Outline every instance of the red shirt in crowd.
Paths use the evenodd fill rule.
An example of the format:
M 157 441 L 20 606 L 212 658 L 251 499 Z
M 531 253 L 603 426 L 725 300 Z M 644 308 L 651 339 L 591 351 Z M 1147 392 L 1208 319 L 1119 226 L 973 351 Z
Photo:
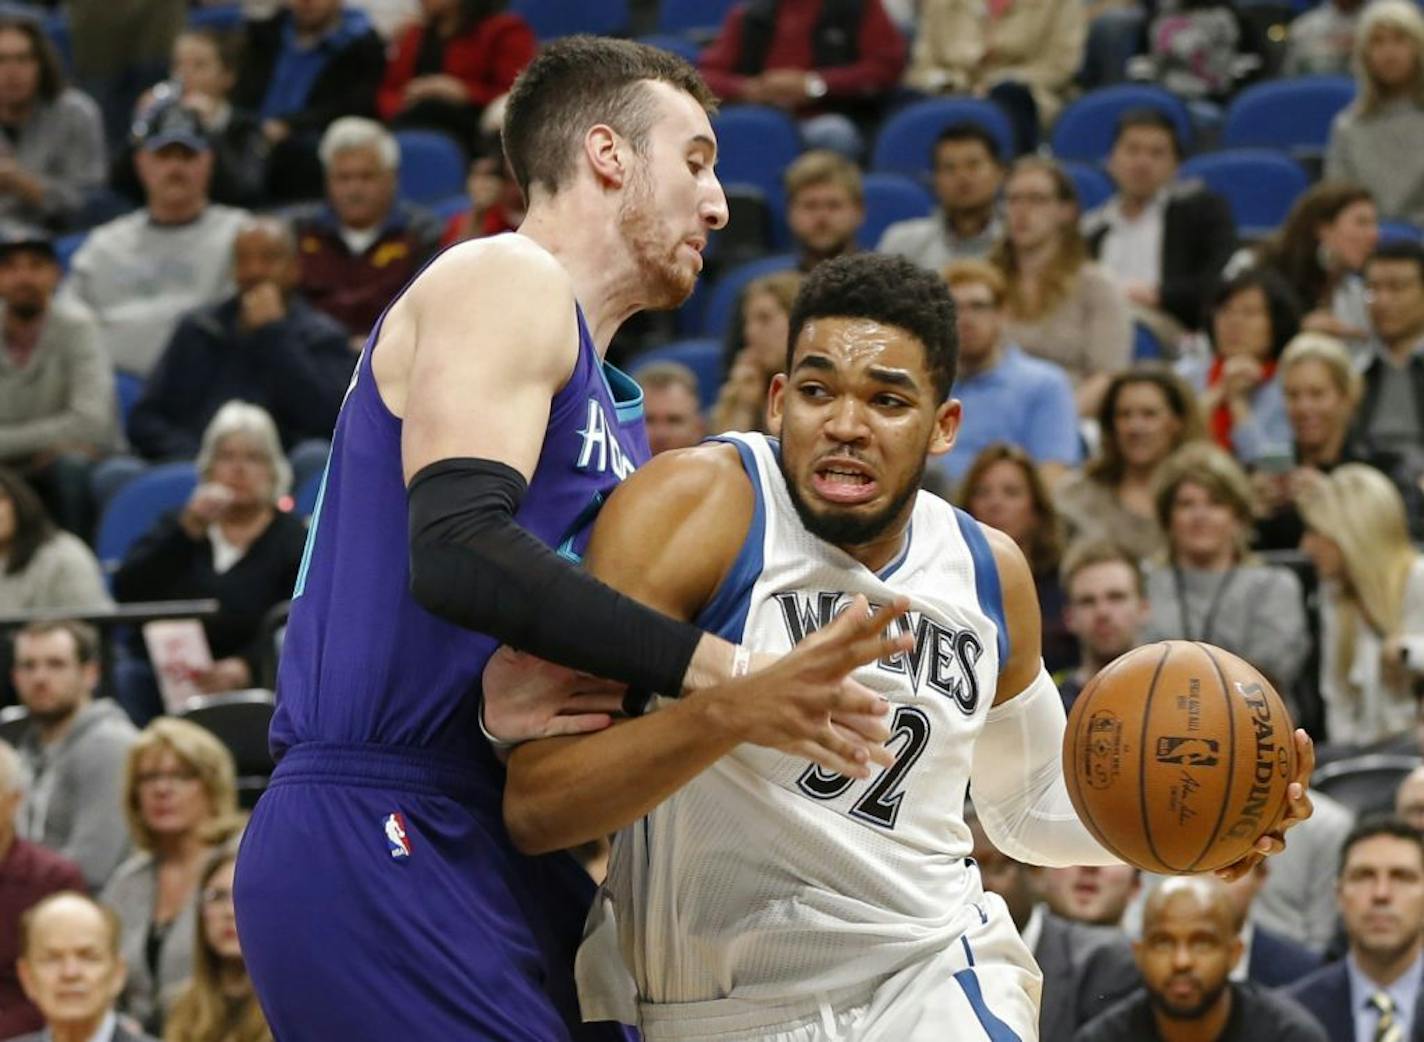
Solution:
M 827 84 L 826 100 L 872 97 L 890 91 L 898 84 L 905 66 L 907 48 L 903 37 L 889 18 L 879 0 L 864 0 L 857 45 L 858 59 L 851 65 L 813 69 L 813 34 L 822 13 L 823 0 L 782 0 L 777 7 L 774 33 L 765 61 L 765 70 L 784 69 L 816 71 Z M 699 68 L 709 87 L 724 101 L 740 101 L 745 77 L 737 72 L 741 52 L 743 5 L 738 5 L 728 14 L 715 41 L 700 55 Z
M 466 32 L 448 40 L 444 43 L 442 72 L 462 81 L 469 95 L 469 104 L 482 108 L 509 90 L 518 74 L 533 58 L 537 44 L 533 31 L 523 19 L 514 14 L 499 13 L 482 20 Z M 403 109 L 406 86 L 415 76 L 417 62 L 428 26 L 416 24 L 404 32 L 388 65 L 378 96 L 378 108 L 381 118 L 389 120 Z
M 16 964 L 19 955 L 18 928 L 21 915 L 47 895 L 67 890 L 88 893 L 82 872 L 71 861 L 37 844 L 16 838 L 0 863 L 0 1037 L 5 1039 L 44 1028 L 43 1018 L 25 996 L 18 979 Z

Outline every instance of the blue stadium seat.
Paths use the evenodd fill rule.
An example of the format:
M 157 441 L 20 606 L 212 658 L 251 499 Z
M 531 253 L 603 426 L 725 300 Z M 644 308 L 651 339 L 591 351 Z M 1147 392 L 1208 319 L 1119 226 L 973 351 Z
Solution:
M 1086 163 L 1074 161 L 1063 161 L 1061 165 L 1074 183 L 1078 196 L 1081 210 L 1085 213 L 1105 203 L 1115 193 L 1115 185 L 1109 176 L 1099 167 Z
M 1126 111 L 1138 108 L 1154 108 L 1165 112 L 1175 125 L 1184 150 L 1189 152 L 1193 138 L 1190 114 L 1182 101 L 1164 89 L 1152 85 L 1122 84 L 1092 91 L 1068 105 L 1060 115 L 1052 133 L 1052 152 L 1059 160 L 1075 160 L 1093 163 L 1101 162 L 1111 150 L 1118 118 Z
M 309 475 L 293 492 L 293 511 L 300 517 L 310 518 L 314 512 L 322 481 L 326 473 L 323 469 Z
M 132 409 L 144 390 L 145 382 L 143 378 L 131 373 L 120 370 L 115 372 L 115 388 L 122 427 L 126 428 L 129 415 Z
M 426 204 L 463 192 L 466 181 L 466 167 L 463 154 L 458 146 L 444 134 L 428 131 L 409 130 L 397 132 L 395 136 L 400 148 L 401 160 L 398 175 L 400 197 L 411 202 Z
M 635 379 L 644 367 L 655 362 L 674 362 L 687 366 L 697 376 L 700 407 L 705 410 L 711 407 L 724 380 L 723 363 L 723 344 L 718 338 L 705 337 L 675 341 L 641 354 L 635 359 L 630 373 Z
M 783 195 L 782 174 L 803 150 L 799 130 L 790 116 L 778 109 L 762 106 L 740 105 L 724 109 L 712 121 L 718 144 L 717 177 L 724 183 L 744 183 L 754 185 L 767 194 L 769 200 L 780 200 Z
M 1381 242 L 1403 240 L 1418 243 L 1424 243 L 1424 230 L 1412 224 L 1401 221 L 1380 221 L 1379 226 L 1379 238 Z
M 67 272 L 72 257 L 84 243 L 88 235 L 88 231 L 81 231 L 62 236 L 54 240 L 54 244 L 57 258 L 62 268 Z
M 190 10 L 187 20 L 188 27 L 195 29 L 204 29 L 220 33 L 232 31 L 243 25 L 242 5 L 236 3 L 202 7 L 196 7 Z
M 719 338 L 725 335 L 728 326 L 735 312 L 741 293 L 749 283 L 761 277 L 775 272 L 794 269 L 796 265 L 795 257 L 789 254 L 780 254 L 747 263 L 728 270 L 711 289 L 702 324 L 703 336 Z
M 73 50 L 72 35 L 67 14 L 64 10 L 57 10 L 45 16 L 43 22 L 43 29 L 58 55 L 67 72 L 72 71 L 73 65 Z
M 1295 200 L 1309 185 L 1308 175 L 1298 162 L 1277 151 L 1262 149 L 1241 149 L 1201 154 L 1186 161 L 1180 168 L 1179 179 L 1199 178 L 1229 201 L 1239 230 L 1245 238 L 1258 237 L 1281 223 Z
M 870 173 L 863 178 L 864 192 L 865 219 L 857 234 L 858 245 L 863 249 L 874 249 L 888 226 L 896 222 L 930 215 L 935 210 L 935 201 L 927 191 L 908 177 L 890 173 Z
M 1012 128 L 1001 110 L 991 103 L 976 98 L 934 98 L 913 103 L 893 113 L 881 126 L 873 148 L 871 169 L 878 172 L 895 173 L 923 179 L 931 170 L 933 145 L 940 132 L 953 123 L 967 122 L 981 125 L 998 141 L 1002 158 L 1012 157 L 1014 149 Z
M 443 222 L 447 222 L 453 217 L 466 213 L 470 208 L 470 200 L 463 192 L 451 195 L 429 204 L 432 212 Z
M 100 517 L 95 543 L 97 555 L 108 573 L 115 570 L 130 547 L 153 527 L 163 513 L 182 507 L 196 486 L 199 475 L 191 462 L 174 462 L 154 466 L 120 488 L 107 502 Z
M 1330 127 L 1335 115 L 1353 101 L 1355 94 L 1355 80 L 1346 76 L 1308 76 L 1269 81 L 1248 87 L 1233 100 L 1227 110 L 1222 135 L 1222 146 L 1226 148 L 1260 147 L 1323 152 L 1327 144 Z
M 659 0 L 658 32 L 668 34 L 699 33 L 710 36 L 720 27 L 737 0 Z
M 695 64 L 702 48 L 691 38 L 667 33 L 658 33 L 638 37 L 638 42 L 670 52 L 677 55 L 687 61 Z
M 528 22 L 541 41 L 578 33 L 588 33 L 598 35 L 618 35 L 627 28 L 629 17 L 628 0 L 514 0 L 510 9 Z
M 1148 326 L 1140 321 L 1134 321 L 1133 326 L 1134 341 L 1133 346 L 1133 356 L 1135 361 L 1139 361 L 1161 359 L 1164 354 L 1163 347 L 1158 337 Z

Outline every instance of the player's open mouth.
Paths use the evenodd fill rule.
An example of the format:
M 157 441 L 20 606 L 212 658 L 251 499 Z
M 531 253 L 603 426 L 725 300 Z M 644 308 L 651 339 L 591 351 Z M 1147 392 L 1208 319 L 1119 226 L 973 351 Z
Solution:
M 813 486 L 818 496 L 830 502 L 849 504 L 859 504 L 871 500 L 878 493 L 878 483 L 864 466 L 853 460 L 836 460 L 824 462 L 816 467 L 812 476 Z

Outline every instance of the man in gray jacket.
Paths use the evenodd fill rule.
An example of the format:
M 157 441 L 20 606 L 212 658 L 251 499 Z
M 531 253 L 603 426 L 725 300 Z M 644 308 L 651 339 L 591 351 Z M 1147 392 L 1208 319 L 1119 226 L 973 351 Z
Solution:
M 52 306 L 61 271 L 52 242 L 44 232 L 16 225 L 0 233 L 0 462 L 19 470 L 36 489 L 59 525 L 85 538 L 92 529 L 88 477 L 93 461 L 117 447 L 118 431 L 114 366 L 100 343 L 97 326 L 91 318 L 75 309 Z
M 138 735 L 125 713 L 111 700 L 93 700 L 99 677 L 97 633 L 87 625 L 71 621 L 45 621 L 28 625 L 15 636 L 13 679 L 21 700 L 30 713 L 30 725 L 17 746 L 34 780 L 20 818 L 23 837 L 45 845 L 78 864 L 90 889 L 98 890 L 129 850 L 129 837 L 120 797 L 126 754 Z

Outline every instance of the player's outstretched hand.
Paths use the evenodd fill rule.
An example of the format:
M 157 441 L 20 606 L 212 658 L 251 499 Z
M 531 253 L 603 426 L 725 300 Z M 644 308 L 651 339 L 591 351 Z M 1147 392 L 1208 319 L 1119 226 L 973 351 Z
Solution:
M 890 705 L 879 695 L 848 677 L 856 667 L 911 649 L 914 640 L 907 634 L 886 637 L 885 630 L 908 609 L 909 601 L 901 597 L 871 613 L 865 597 L 857 596 L 848 609 L 830 624 L 801 642 L 791 652 L 749 675 L 689 696 L 706 699 L 714 720 L 744 742 L 772 748 L 813 761 L 828 770 L 856 778 L 868 778 L 872 763 L 888 766 L 895 759 L 885 743 L 891 734 L 886 720 Z
M 1308 793 L 1309 783 L 1315 763 L 1315 753 L 1312 740 L 1303 729 L 1297 729 L 1294 734 L 1297 757 L 1297 771 L 1287 790 L 1288 810 L 1277 828 L 1264 834 L 1259 838 L 1253 851 L 1234 863 L 1217 870 L 1216 874 L 1228 883 L 1242 877 L 1266 857 L 1283 852 L 1286 844 L 1284 833 L 1290 828 L 1309 818 L 1313 812 L 1313 806 Z
M 483 673 L 484 725 L 491 735 L 503 742 L 516 743 L 539 738 L 592 732 L 609 727 L 613 714 L 621 709 L 624 685 L 559 666 L 502 645 L 490 659 Z

